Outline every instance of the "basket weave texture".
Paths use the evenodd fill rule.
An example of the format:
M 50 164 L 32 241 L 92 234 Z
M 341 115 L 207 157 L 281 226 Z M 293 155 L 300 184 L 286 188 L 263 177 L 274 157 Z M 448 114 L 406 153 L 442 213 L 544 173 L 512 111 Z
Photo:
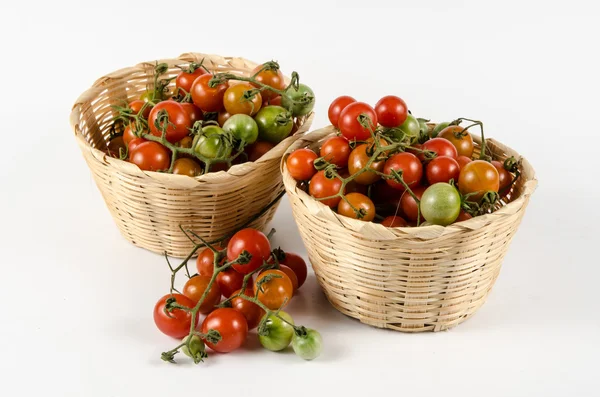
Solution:
M 98 187 L 122 235 L 134 244 L 152 251 L 178 257 L 185 257 L 193 247 L 192 243 L 184 236 L 179 227 L 189 228 L 209 240 L 221 238 L 243 225 L 270 203 L 284 190 L 279 167 L 280 159 L 288 147 L 310 128 L 314 114 L 296 119 L 297 132 L 284 140 L 257 161 L 233 166 L 226 172 L 211 173 L 194 178 L 182 175 L 143 171 L 133 164 L 110 157 L 103 150 L 108 142 L 113 118 L 116 113 L 112 105 L 122 106 L 127 102 L 138 98 L 145 91 L 153 88 L 153 74 L 156 63 L 166 62 L 170 67 L 165 77 L 175 76 L 181 70 L 176 66 L 185 66 L 192 62 L 202 62 L 208 69 L 215 72 L 227 72 L 247 76 L 257 64 L 245 59 L 195 53 L 186 53 L 177 58 L 147 62 L 113 72 L 99 79 L 80 96 L 73 107 L 70 120 L 78 143 Z M 278 203 L 249 225 L 262 230 L 272 218 L 277 208 Z
M 331 304 L 342 313 L 373 326 L 407 332 L 441 331 L 457 325 L 473 315 L 485 301 L 499 274 L 502 261 L 524 214 L 531 195 L 537 184 L 533 168 L 524 158 L 521 176 L 495 212 L 445 227 L 435 225 L 429 226 L 398 228 L 387 228 L 377 223 L 365 222 L 338 215 L 300 189 L 287 170 L 284 156 L 281 165 L 285 187 L 290 200 L 294 216 L 318 281 Z M 307 134 L 291 146 L 287 153 L 301 147 L 319 148 L 323 141 L 336 132 L 331 126 Z M 512 155 L 519 159 L 517 152 L 490 138 L 487 145 L 495 159 L 502 160 Z M 474 136 L 478 146 L 481 140 Z

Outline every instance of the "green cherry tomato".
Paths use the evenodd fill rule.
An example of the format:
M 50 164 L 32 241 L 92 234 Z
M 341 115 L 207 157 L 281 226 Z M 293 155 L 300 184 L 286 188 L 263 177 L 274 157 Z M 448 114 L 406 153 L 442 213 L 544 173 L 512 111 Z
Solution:
M 259 327 L 259 340 L 263 347 L 272 351 L 279 351 L 285 349 L 291 343 L 294 333 L 294 328 L 289 324 L 274 315 L 269 315 L 263 325 Z M 287 312 L 280 311 L 279 315 L 291 324 L 294 324 L 292 317 Z
M 433 184 L 425 190 L 420 201 L 420 206 L 421 212 L 426 221 L 432 224 L 444 226 L 451 224 L 456 220 L 460 212 L 461 206 L 461 200 L 460 195 L 455 187 L 447 183 L 441 183 Z
M 282 106 L 291 110 L 293 116 L 302 116 L 311 112 L 315 104 L 315 98 L 314 93 L 311 88 L 303 84 L 298 84 L 298 88 L 293 87 L 289 87 L 286 91 L 287 96 L 282 96 Z
M 280 142 L 289 135 L 293 127 L 293 121 L 291 113 L 282 107 L 278 106 L 266 106 L 259 111 L 255 116 L 255 120 L 258 126 L 260 141 L 267 141 L 276 144 Z
M 412 137 L 416 137 L 419 136 L 420 131 L 421 127 L 419 122 L 414 116 L 409 113 L 406 120 L 405 121 L 399 128 L 407 135 Z
M 420 129 L 420 134 L 424 136 L 428 136 L 429 134 L 429 128 L 427 125 L 427 121 L 424 119 L 419 118 L 418 120 Z
M 312 360 L 320 355 L 322 348 L 322 338 L 319 332 L 315 330 L 301 327 L 300 331 L 295 332 L 292 341 L 292 346 L 295 353 L 300 357 L 306 360 Z
M 198 335 L 193 335 L 189 343 L 189 350 L 187 344 L 181 347 L 181 351 L 187 356 L 191 358 L 196 362 L 200 362 L 204 358 L 206 358 L 205 345 L 202 339 Z M 188 335 L 182 339 L 182 342 L 187 343 Z
M 258 130 L 258 126 L 252 117 L 245 114 L 235 114 L 225 121 L 222 127 L 224 131 L 229 132 L 238 140 L 243 140 L 247 144 L 252 144 L 257 140 L 259 131 Z
M 431 138 L 434 138 L 438 136 L 441 131 L 450 125 L 450 122 L 441 122 L 435 126 L 431 133 Z
M 210 159 L 230 157 L 232 148 L 225 136 L 225 132 L 219 127 L 214 125 L 210 125 L 202 128 L 203 135 L 198 136 L 197 140 L 193 145 L 194 151 L 205 157 Z

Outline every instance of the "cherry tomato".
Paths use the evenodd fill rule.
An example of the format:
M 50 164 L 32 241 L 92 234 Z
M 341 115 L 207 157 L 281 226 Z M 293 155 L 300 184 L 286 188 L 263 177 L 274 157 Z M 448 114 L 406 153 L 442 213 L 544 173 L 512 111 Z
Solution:
M 212 250 L 207 247 L 201 251 L 196 260 L 196 264 L 197 270 L 199 275 L 208 276 L 212 276 L 214 272 L 214 254 Z M 223 248 L 220 244 L 216 244 L 212 247 L 219 251 L 223 249 Z M 225 258 L 223 258 L 220 264 L 224 262 Z
M 186 175 L 191 177 L 195 177 L 199 175 L 202 175 L 203 171 L 202 167 L 195 161 L 189 158 L 179 158 L 175 160 L 175 161 L 172 173 L 180 175 Z
M 293 86 L 288 87 L 286 91 L 286 96 L 282 97 L 282 101 L 281 106 L 291 111 L 292 115 L 296 117 L 305 115 L 311 112 L 315 104 L 315 98 L 314 93 L 311 88 L 304 84 L 300 83 L 297 87 Z
M 211 279 L 211 277 L 209 276 L 196 275 L 188 279 L 183 288 L 183 294 L 195 303 L 193 304 L 196 305 L 206 290 Z M 220 302 L 221 292 L 218 283 L 213 283 L 199 309 L 200 313 L 206 314 L 213 310 L 214 306 Z
M 401 217 L 397 215 L 393 215 L 395 216 L 388 216 L 380 223 L 384 226 L 391 228 L 400 227 L 404 227 L 408 226 L 408 223 Z
M 268 260 L 271 254 L 271 247 L 268 238 L 261 232 L 255 229 L 248 228 L 238 231 L 230 240 L 227 247 L 227 257 L 228 261 L 233 261 L 237 259 L 244 250 L 252 256 L 248 264 L 236 264 L 232 267 L 241 274 L 248 274 L 255 270 L 263 264 L 263 261 Z
M 176 87 L 182 89 L 185 93 L 189 93 L 195 80 L 199 77 L 208 73 L 204 68 L 200 67 L 191 72 L 191 73 L 183 71 L 178 74 L 176 78 L 175 83 Z
M 407 152 L 402 152 L 394 155 L 387 160 L 384 165 L 383 172 L 388 175 L 392 175 L 392 170 L 394 170 L 402 175 L 404 182 L 410 187 L 418 184 L 423 176 L 422 164 L 416 156 Z M 386 183 L 393 188 L 400 190 L 404 190 L 404 185 L 392 179 L 386 179 Z
M 298 283 L 298 289 L 305 283 L 307 276 L 307 267 L 306 263 L 303 258 L 296 254 L 288 252 L 285 252 L 284 257 L 279 259 L 280 265 L 284 265 L 288 267 L 293 270 L 297 277 Z
M 231 155 L 232 147 L 226 139 L 224 135 L 225 133 L 223 129 L 215 125 L 208 125 L 202 128 L 203 135 L 200 135 L 194 147 L 195 152 L 209 159 L 222 158 L 228 157 Z
M 228 298 L 237 290 L 241 289 L 243 282 L 244 275 L 238 272 L 234 268 L 230 268 L 221 272 L 217 276 L 217 282 L 219 285 L 222 295 Z
M 138 138 L 134 133 L 131 127 L 132 126 L 129 126 L 125 127 L 122 138 L 125 145 L 129 147 L 129 143 L 134 139 Z
M 458 222 L 465 221 L 472 218 L 472 217 L 470 214 L 463 210 L 461 210 L 455 222 Z
M 371 137 L 371 131 L 374 131 L 378 123 L 378 119 L 374 109 L 366 103 L 360 102 L 355 102 L 346 106 L 341 112 L 339 117 L 338 124 L 340 131 L 345 138 L 349 140 L 365 140 Z M 365 128 L 359 121 L 359 116 L 366 115 L 370 121 L 370 128 Z M 368 119 L 364 121 L 369 125 Z
M 425 190 L 420 201 L 420 206 L 423 216 L 427 222 L 437 225 L 446 226 L 454 222 L 457 218 L 460 212 L 461 206 L 461 199 L 460 195 L 455 187 L 447 183 L 436 183 Z
M 457 183 L 460 170 L 460 166 L 456 160 L 450 157 L 440 156 L 430 161 L 426 168 L 426 174 L 427 180 L 430 185 L 440 182 L 448 183 L 452 180 Z
M 405 122 L 408 116 L 408 109 L 406 103 L 400 98 L 396 96 L 390 95 L 382 98 L 378 101 L 375 107 L 375 111 L 377 115 L 378 121 L 382 126 L 389 128 L 399 127 Z
M 222 127 L 223 127 L 225 123 L 232 115 L 226 111 L 224 110 L 223 110 L 218 113 L 218 115 L 217 120 L 219 125 Z
M 416 222 L 418 218 L 419 205 L 408 191 L 405 191 L 402 196 L 400 200 L 400 206 L 404 215 L 409 221 Z M 414 194 L 420 200 L 426 188 L 422 186 L 416 186 L 410 188 Z M 424 221 L 423 220 L 422 213 L 421 215 L 420 222 Z
M 457 150 L 457 154 L 460 156 L 465 156 L 470 158 L 473 155 L 474 147 L 472 136 L 467 132 L 465 132 L 463 127 L 457 125 L 453 125 L 447 127 L 440 132 L 438 136 L 439 137 L 450 141 Z
M 285 265 L 280 264 L 280 268 L 279 269 L 287 275 L 292 283 L 293 289 L 293 293 L 296 293 L 295 292 L 299 287 L 298 279 L 295 273 L 292 269 Z
M 240 297 L 237 297 L 231 300 L 232 308 L 242 313 L 246 319 L 248 324 L 248 329 L 250 330 L 255 328 L 259 325 L 260 321 L 265 314 L 265 311 L 261 307 L 256 304 L 245 299 Z M 244 293 L 245 295 L 253 298 L 255 294 L 252 288 L 247 288 Z M 231 295 L 237 295 L 241 292 L 241 288 L 235 292 Z
M 198 107 L 205 112 L 217 112 L 223 109 L 223 100 L 225 92 L 228 88 L 227 83 L 222 83 L 212 88 L 207 85 L 214 75 L 209 74 L 205 74 L 195 79 L 190 90 L 193 103 Z
M 297 149 L 289 155 L 286 161 L 287 168 L 291 176 L 298 181 L 310 180 L 317 171 L 314 167 L 314 162 L 317 158 L 316 153 L 309 149 L 304 148 L 302 149 Z
M 400 126 L 400 130 L 404 132 L 407 136 L 415 137 L 419 136 L 420 132 L 420 124 L 416 118 L 411 114 L 409 112 L 406 119 L 402 125 Z
M 245 150 L 248 155 L 248 161 L 255 161 L 259 160 L 262 156 L 276 146 L 272 143 L 264 141 L 256 141 L 255 143 L 250 145 L 246 146 Z
M 259 65 L 253 70 L 251 74 L 257 82 L 267 85 L 278 90 L 283 90 L 286 86 L 283 74 L 279 69 L 273 69 L 271 68 L 260 71 L 263 68 L 264 64 L 263 65 Z M 261 92 L 261 94 L 264 100 L 268 101 L 275 98 L 280 95 L 276 92 L 266 89 Z M 260 86 L 256 84 L 257 89 Z
M 323 343 L 321 334 L 317 331 L 313 329 L 303 327 L 303 332 L 301 333 L 295 332 L 292 339 L 292 347 L 296 355 L 306 360 L 312 360 L 316 358 L 320 355 L 322 348 L 322 343 Z
M 170 151 L 164 146 L 159 143 L 151 141 L 143 142 L 136 146 L 130 155 L 130 162 L 138 166 L 141 170 L 148 171 L 163 171 L 169 169 L 171 160 L 170 155 Z
M 162 130 L 157 127 L 156 123 L 159 112 L 166 111 L 168 115 L 168 124 L 166 128 L 166 139 L 172 143 L 177 142 L 189 134 L 189 129 L 192 125 L 189 114 L 180 103 L 172 100 L 167 100 L 158 103 L 157 105 L 153 107 L 150 113 L 148 122 L 151 134 L 158 137 L 162 136 Z M 160 124 L 163 125 L 164 121 Z
M 255 89 L 251 84 L 243 82 L 229 87 L 225 92 L 223 100 L 225 110 L 232 115 L 239 114 L 243 114 L 253 116 L 259 111 L 262 105 L 262 98 L 260 93 L 256 93 L 249 99 L 245 99 L 244 96 L 247 91 L 251 91 Z
M 189 312 L 179 309 L 175 309 L 167 313 L 165 309 L 167 299 L 172 297 L 175 298 L 177 304 L 187 307 L 191 309 L 195 306 L 194 302 L 185 296 L 180 294 L 175 293 L 163 296 L 155 305 L 153 315 L 155 324 L 160 331 L 165 334 L 174 338 L 182 338 L 189 334 L 191 326 L 192 316 Z M 196 318 L 196 326 L 198 321 L 198 315 Z
M 291 113 L 284 108 L 279 106 L 268 106 L 263 108 L 256 114 L 255 119 L 258 126 L 260 139 L 276 144 L 286 138 L 292 131 L 294 124 Z
M 434 138 L 427 141 L 423 144 L 422 149 L 436 153 L 437 157 L 445 156 L 450 157 L 456 159 L 458 155 L 455 146 L 451 142 L 446 139 L 442 138 Z
M 489 162 L 481 160 L 476 160 L 467 164 L 460 172 L 458 182 L 459 190 L 464 195 L 475 193 L 468 197 L 467 200 L 476 202 L 480 200 L 486 192 L 491 191 L 499 192 L 499 174 L 496 168 Z
M 505 189 L 506 187 L 510 186 L 510 185 L 512 181 L 512 177 L 510 173 L 504 167 L 503 163 L 495 160 L 490 163 L 495 167 L 498 172 L 499 176 L 499 190 Z
M 132 111 L 134 114 L 138 115 L 140 111 L 143 107 L 144 109 L 142 116 L 143 118 L 148 119 L 152 106 L 148 105 L 144 106 L 146 102 L 142 100 L 133 100 L 133 101 L 129 103 L 129 107 Z
M 366 144 L 362 144 L 355 147 L 350 154 L 348 161 L 348 170 L 350 175 L 354 175 L 363 168 L 364 168 L 370 159 L 370 153 L 367 153 L 367 150 L 374 150 L 373 145 Z M 355 177 L 354 181 L 359 184 L 366 185 L 373 184 L 381 178 L 379 175 L 371 171 L 366 171 Z M 382 172 L 384 168 L 384 160 L 380 161 L 374 161 L 369 168 L 375 171 Z
M 458 156 L 456 160 L 457 160 L 458 163 L 461 170 L 465 167 L 464 166 L 472 161 L 472 159 L 468 157 L 464 156 Z
M 333 101 L 330 106 L 328 110 L 328 117 L 331 123 L 334 127 L 338 128 L 338 123 L 341 112 L 350 104 L 356 102 L 356 100 L 349 96 L 340 96 Z
M 201 332 L 207 334 L 212 329 L 218 331 L 221 336 L 221 340 L 215 344 L 206 341 L 206 345 L 216 352 L 227 353 L 232 351 L 242 346 L 246 339 L 248 332 L 248 324 L 246 319 L 240 311 L 232 308 L 220 308 L 215 310 L 207 316 L 202 324 Z
M 323 198 L 335 195 L 340 191 L 342 185 L 342 181 L 335 177 L 330 179 L 326 177 L 325 171 L 319 171 L 310 179 L 309 190 L 309 194 L 316 198 Z M 323 204 L 332 208 L 336 207 L 341 199 L 339 196 L 324 200 L 318 200 Z
M 349 144 L 347 140 L 338 136 L 330 138 L 324 142 L 320 149 L 320 156 L 322 157 L 330 163 L 335 165 L 339 168 L 343 168 L 347 166 L 351 150 Z
M 271 310 L 276 310 L 287 305 L 291 299 L 293 294 L 293 286 L 292 282 L 286 274 L 282 270 L 270 269 L 259 274 L 254 285 L 254 290 L 258 292 L 258 300 Z M 272 278 L 268 281 L 262 283 L 259 289 L 259 284 L 267 275 L 279 276 Z
M 232 134 L 234 138 L 247 144 L 252 144 L 258 139 L 258 127 L 253 118 L 245 114 L 234 114 L 225 122 L 222 128 L 223 130 Z
M 135 138 L 129 142 L 128 148 L 129 152 L 129 156 L 131 157 L 133 153 L 137 148 L 141 144 L 145 142 L 149 142 L 145 139 L 141 138 Z
M 193 126 L 196 121 L 200 121 L 203 120 L 203 113 L 198 107 L 191 103 L 181 103 L 181 105 L 188 114 L 190 118 L 191 122 L 191 124 L 190 129 L 192 125 Z
M 341 200 L 338 205 L 338 213 L 347 217 L 361 220 L 366 222 L 374 220 L 375 214 L 375 205 L 368 197 L 359 193 L 351 193 L 346 195 L 347 200 Z M 354 209 L 359 210 L 360 214 L 356 213 Z

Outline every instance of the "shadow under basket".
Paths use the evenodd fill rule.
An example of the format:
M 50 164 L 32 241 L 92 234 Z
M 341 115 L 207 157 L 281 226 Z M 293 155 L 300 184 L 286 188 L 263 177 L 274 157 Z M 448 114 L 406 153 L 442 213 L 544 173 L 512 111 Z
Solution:
M 166 63 L 170 67 L 164 77 L 175 77 L 181 70 L 178 66 L 187 66 L 190 62 L 202 62 L 211 72 L 227 72 L 247 77 L 258 64 L 244 59 L 194 53 L 186 53 L 177 58 L 147 62 L 116 71 L 97 80 L 92 87 L 81 95 L 73 107 L 70 120 L 79 146 L 108 208 L 123 236 L 134 244 L 157 253 L 164 253 L 176 257 L 186 257 L 194 246 L 180 230 L 180 226 L 194 231 L 208 241 L 222 238 L 244 225 L 270 204 L 270 208 L 248 225 L 262 230 L 272 218 L 279 204 L 275 201 L 284 190 L 279 167 L 280 159 L 288 147 L 310 128 L 314 114 L 295 119 L 297 132 L 281 142 L 257 161 L 232 166 L 227 172 L 222 171 L 211 173 L 193 178 L 186 176 L 140 170 L 136 165 L 111 157 L 104 152 L 108 143 L 115 113 L 113 105 L 122 106 L 153 87 L 153 74 L 156 63 Z
M 286 168 L 285 159 L 293 150 L 303 147 L 318 149 L 323 141 L 335 134 L 334 128 L 330 126 L 305 135 L 289 148 L 281 163 L 284 184 L 291 203 L 292 211 L 319 283 L 328 299 L 337 310 L 366 324 L 406 332 L 441 331 L 457 325 L 472 316 L 485 301 L 499 274 L 503 259 L 525 212 L 529 199 L 537 184 L 533 169 L 527 160 L 523 159 L 521 176 L 501 202 L 495 212 L 444 227 L 435 225 L 416 227 L 388 228 L 377 223 L 360 221 L 339 215 L 301 190 Z M 490 138 L 486 142 L 494 158 L 500 160 L 513 156 L 520 158 L 517 152 Z M 480 140 L 474 136 L 474 140 L 479 147 Z

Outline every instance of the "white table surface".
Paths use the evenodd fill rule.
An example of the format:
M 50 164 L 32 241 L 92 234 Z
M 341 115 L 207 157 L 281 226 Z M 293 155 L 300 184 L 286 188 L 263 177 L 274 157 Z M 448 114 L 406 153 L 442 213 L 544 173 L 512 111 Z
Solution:
M 482 2 L 321 1 L 317 2 L 234 2 L 194 2 L 165 3 L 163 22 L 152 21 L 158 2 L 137 2 L 136 7 L 118 2 L 36 2 L 5 3 L 1 7 L 2 122 L 1 199 L 0 352 L 0 396 L 143 396 L 188 395 L 231 396 L 315 395 L 562 396 L 597 396 L 600 343 L 598 232 L 598 144 L 598 10 L 594 2 Z M 290 353 L 277 354 L 262 350 L 252 335 L 246 349 L 227 355 L 214 355 L 199 367 L 187 362 L 173 367 L 158 357 L 174 343 L 155 329 L 151 314 L 154 303 L 168 288 L 168 269 L 161 257 L 130 245 L 119 235 L 79 151 L 68 122 L 71 104 L 95 79 L 111 71 L 146 60 L 176 56 L 187 51 L 236 55 L 259 61 L 277 59 L 288 74 L 295 69 L 317 94 L 315 128 L 327 125 L 326 106 L 338 95 L 348 94 L 373 104 L 384 94 L 400 94 L 416 115 L 440 121 L 462 116 L 484 120 L 488 134 L 524 154 L 536 169 L 540 182 L 487 303 L 469 321 L 445 333 L 411 335 L 372 328 L 338 313 L 327 303 L 312 274 L 289 310 L 298 322 L 321 330 L 325 343 L 322 357 L 306 363 Z M 306 256 L 285 197 L 271 225 L 278 230 L 274 243 Z M 261 22 L 256 35 L 241 32 L 259 18 L 268 18 L 274 12 L 276 22 Z M 169 31 L 187 21 L 188 29 L 181 34 Z M 221 10 L 224 14 L 219 20 L 206 14 Z M 176 9 L 185 9 L 176 26 Z

